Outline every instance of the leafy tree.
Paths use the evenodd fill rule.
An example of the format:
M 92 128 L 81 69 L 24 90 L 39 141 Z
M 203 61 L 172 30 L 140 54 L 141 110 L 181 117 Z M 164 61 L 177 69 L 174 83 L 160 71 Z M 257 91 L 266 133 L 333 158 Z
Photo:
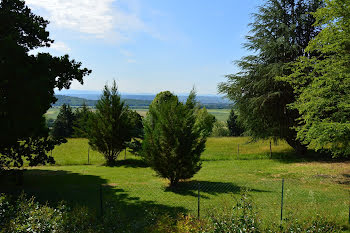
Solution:
M 71 107 L 69 105 L 63 104 L 60 109 L 59 113 L 54 123 L 52 131 L 52 136 L 56 138 L 65 138 L 72 137 L 73 133 L 73 123 L 75 120 L 75 116 L 73 112 Z
M 92 112 L 87 106 L 84 102 L 82 106 L 75 111 L 74 116 L 75 114 L 75 119 L 73 123 L 73 131 L 74 129 L 73 137 L 83 138 L 87 138 L 88 136 L 89 125 L 89 121 L 92 116 L 93 113 Z
M 171 186 L 175 185 L 181 180 L 190 178 L 201 169 L 200 155 L 205 150 L 205 144 L 208 133 L 203 123 L 198 122 L 202 118 L 198 118 L 198 105 L 195 101 L 195 94 L 193 90 L 185 103 L 179 102 L 178 97 L 167 91 L 157 94 L 151 105 L 144 121 L 144 125 L 145 137 L 143 141 L 143 156 L 152 168 L 156 171 L 158 175 L 169 180 Z
M 36 55 L 28 55 L 30 50 L 42 47 L 48 47 L 54 42 L 49 37 L 49 33 L 46 29 L 48 22 L 41 17 L 33 14 L 23 1 L 19 0 L 1 0 L 0 5 L 0 50 L 0 153 L 0 168 L 12 166 L 21 167 L 23 164 L 23 158 L 27 160 L 31 166 L 54 161 L 52 157 L 48 156 L 46 152 L 52 149 L 55 144 L 63 142 L 60 140 L 56 140 L 48 138 L 48 130 L 45 123 L 44 114 L 56 100 L 54 96 L 54 88 L 60 89 L 69 88 L 73 79 L 83 84 L 83 77 L 91 72 L 90 70 L 81 68 L 81 63 L 69 59 L 68 55 L 60 57 L 54 57 L 47 53 L 39 53 Z
M 334 156 L 350 156 L 350 2 L 342 0 L 327 0 L 325 8 L 320 9 L 314 14 L 317 20 L 316 24 L 324 29 L 311 41 L 306 49 L 306 55 L 300 58 L 293 67 L 293 72 L 286 80 L 293 85 L 297 98 L 295 102 L 291 105 L 292 109 L 299 111 L 301 116 L 299 124 L 296 128 L 298 132 L 298 138 L 304 143 L 317 150 L 322 149 L 331 149 Z M 318 56 L 310 56 L 310 54 L 318 54 Z
M 250 35 L 246 36 L 247 42 L 244 47 L 249 50 L 253 51 L 253 55 L 247 56 L 236 62 L 241 71 L 236 74 L 227 75 L 227 82 L 219 84 L 219 91 L 226 94 L 229 99 L 233 100 L 237 108 L 239 121 L 248 134 L 253 136 L 253 138 L 267 138 L 271 137 L 283 139 L 299 153 L 301 154 L 306 151 L 306 147 L 296 138 L 296 132 L 294 128 L 297 124 L 296 119 L 300 116 L 297 110 L 287 108 L 288 104 L 294 102 L 295 98 L 292 86 L 285 82 L 276 80 L 280 76 L 288 74 L 288 69 L 285 69 L 286 64 L 293 62 L 303 53 L 310 40 L 316 36 L 320 29 L 313 26 L 315 19 L 309 12 L 313 12 L 324 5 L 321 0 L 267 0 L 265 4 L 259 8 L 258 13 L 254 14 L 254 21 L 250 24 L 251 28 Z
M 244 131 L 237 120 L 237 115 L 235 113 L 234 109 L 231 109 L 230 113 L 229 118 L 227 121 L 227 125 L 228 127 L 230 136 L 240 136 L 242 135 Z
M 126 148 L 128 143 L 130 142 L 133 136 L 133 124 L 130 117 L 130 110 L 121 99 L 117 91 L 116 81 L 114 81 L 111 88 L 105 85 L 102 95 L 96 106 L 96 111 L 91 117 L 88 136 L 89 140 L 89 144 L 93 149 L 98 151 L 104 155 L 107 165 L 111 166 L 115 163 L 120 152 Z
M 216 121 L 213 126 L 212 132 L 211 135 L 213 137 L 226 137 L 230 136 L 230 132 L 226 124 L 225 123 L 225 122 L 220 121 Z

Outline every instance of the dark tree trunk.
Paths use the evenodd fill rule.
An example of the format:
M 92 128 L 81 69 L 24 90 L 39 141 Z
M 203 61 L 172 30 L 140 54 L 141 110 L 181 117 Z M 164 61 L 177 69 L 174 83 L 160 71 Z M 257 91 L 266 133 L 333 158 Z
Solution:
M 299 157 L 300 157 L 306 154 L 307 150 L 307 145 L 302 144 L 300 141 L 295 138 L 290 137 L 285 139 L 288 144 L 294 149 Z
M 170 178 L 170 186 L 172 187 L 176 186 L 176 185 L 179 181 L 179 179 L 175 177 L 176 178 Z

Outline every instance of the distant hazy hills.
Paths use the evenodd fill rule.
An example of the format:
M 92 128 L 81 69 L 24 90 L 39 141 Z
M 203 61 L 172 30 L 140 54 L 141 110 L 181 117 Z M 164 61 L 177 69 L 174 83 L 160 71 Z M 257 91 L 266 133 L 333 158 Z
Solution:
M 71 106 L 81 106 L 85 103 L 88 106 L 95 106 L 97 102 L 97 100 L 86 99 L 84 98 L 76 97 L 61 95 L 56 95 L 54 96 L 58 99 L 55 104 L 52 105 L 55 106 L 60 106 L 64 104 L 68 104 Z M 150 105 L 151 101 L 149 100 L 143 100 L 127 99 L 123 99 L 128 106 L 133 107 L 146 108 Z
M 88 106 L 95 106 L 100 96 L 99 94 L 69 94 L 72 96 L 64 95 L 55 95 L 58 100 L 56 102 L 53 106 L 60 106 L 64 104 L 68 104 L 72 106 L 82 106 L 84 102 Z M 127 105 L 133 108 L 148 108 L 153 99 L 154 99 L 155 95 L 122 95 L 122 99 L 124 100 Z M 215 109 L 222 109 L 231 107 L 230 103 L 225 99 L 218 96 L 197 96 L 197 101 L 199 101 L 201 105 L 205 106 L 206 108 Z M 185 101 L 187 98 L 187 96 L 179 96 L 180 101 Z

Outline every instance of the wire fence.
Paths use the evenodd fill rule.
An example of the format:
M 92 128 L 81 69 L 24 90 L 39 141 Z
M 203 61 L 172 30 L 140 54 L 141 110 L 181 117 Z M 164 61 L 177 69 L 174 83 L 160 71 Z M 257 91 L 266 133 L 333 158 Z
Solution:
M 238 198 L 244 193 L 250 196 L 255 209 L 261 219 L 267 222 L 278 222 L 293 218 L 304 219 L 308 219 L 320 217 L 342 224 L 350 223 L 350 193 L 348 187 L 340 187 L 329 192 L 326 186 L 316 189 L 312 189 L 307 181 L 300 182 L 299 180 L 287 179 L 281 179 L 260 182 L 256 189 L 223 182 L 193 181 L 180 183 L 174 187 L 168 187 L 162 184 L 158 187 L 145 185 L 133 185 L 120 187 L 116 186 L 112 187 L 107 185 L 100 186 L 99 193 L 99 200 L 95 202 L 99 204 L 100 215 L 107 210 L 109 202 L 114 198 L 116 205 L 121 204 L 120 209 L 123 211 L 131 211 L 131 215 L 142 210 L 152 209 L 164 213 L 177 214 L 181 213 L 186 214 L 190 214 L 199 218 L 206 218 L 215 210 L 221 210 L 234 206 Z
M 183 214 L 189 214 L 200 219 L 209 217 L 213 212 L 232 208 L 243 193 L 247 193 L 251 198 L 254 209 L 261 220 L 267 224 L 284 222 L 293 219 L 306 220 L 312 218 L 321 217 L 340 224 L 350 224 L 350 192 L 348 180 L 341 181 L 319 175 L 304 179 L 289 177 L 285 178 L 279 177 L 264 178 L 248 184 L 243 183 L 233 182 L 193 180 L 181 182 L 173 187 L 169 187 L 167 181 L 160 182 L 156 180 L 147 182 L 137 181 L 126 183 L 109 183 L 96 177 L 82 176 L 75 174 L 70 174 L 70 180 L 65 180 L 60 183 L 54 180 L 60 176 L 68 176 L 64 171 L 37 171 L 32 173 L 28 172 L 27 176 L 40 176 L 49 175 L 48 182 L 57 182 L 57 189 L 45 189 L 27 181 L 25 189 L 27 194 L 36 196 L 40 199 L 54 201 L 64 200 L 75 205 L 86 205 L 95 210 L 98 215 L 113 215 L 112 217 L 128 223 L 132 222 L 136 229 L 141 224 L 146 225 L 146 215 L 151 213 L 158 216 L 164 214 L 174 215 Z M 5 190 L 6 186 L 1 186 L 0 192 L 21 192 L 22 188 Z M 79 180 L 79 185 L 73 180 Z

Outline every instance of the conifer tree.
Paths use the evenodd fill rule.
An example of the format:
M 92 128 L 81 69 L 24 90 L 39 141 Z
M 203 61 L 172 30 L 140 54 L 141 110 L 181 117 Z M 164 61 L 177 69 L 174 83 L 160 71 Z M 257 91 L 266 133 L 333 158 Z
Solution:
M 89 121 L 92 115 L 92 111 L 86 106 L 85 101 L 82 106 L 75 111 L 75 119 L 73 123 L 73 131 L 74 129 L 73 137 L 83 138 L 87 138 L 88 136 L 89 125 Z
M 114 165 L 120 152 L 126 148 L 133 136 L 133 125 L 130 116 L 130 110 L 121 99 L 117 89 L 115 80 L 111 88 L 105 85 L 103 93 L 96 106 L 96 111 L 92 116 L 90 120 L 88 134 L 89 144 L 93 149 L 98 151 L 103 154 L 108 166 Z
M 142 120 L 142 116 L 135 111 L 130 110 L 130 118 L 132 125 L 132 139 L 131 141 L 127 143 L 128 150 L 133 154 L 137 156 L 139 156 L 142 151 L 142 141 L 144 138 L 144 130 Z
M 201 167 L 200 156 L 204 150 L 206 140 L 208 133 L 205 126 L 200 121 L 204 118 L 198 118 L 196 113 L 199 107 L 195 100 L 195 94 L 193 90 L 185 103 L 179 102 L 178 97 L 167 91 L 158 94 L 150 106 L 144 122 L 145 137 L 143 141 L 143 155 L 145 159 L 158 175 L 169 180 L 171 186 L 175 185 L 181 180 L 190 178 L 199 171 Z
M 52 136 L 56 138 L 67 138 L 72 137 L 73 133 L 73 123 L 75 119 L 75 118 L 74 114 L 70 105 L 63 104 L 60 109 L 59 113 L 54 123 L 52 131 Z
M 265 4 L 259 8 L 258 13 L 254 14 L 254 21 L 250 24 L 251 28 L 250 35 L 246 36 L 247 43 L 243 46 L 254 54 L 247 56 L 236 62 L 241 71 L 235 74 L 227 75 L 227 82 L 219 84 L 219 91 L 227 95 L 228 98 L 235 102 L 236 107 L 239 114 L 238 119 L 247 133 L 257 139 L 270 137 L 283 139 L 299 153 L 297 154 L 303 154 L 306 150 L 306 146 L 301 143 L 297 138 L 297 134 L 294 128 L 297 124 L 296 119 L 300 117 L 298 111 L 286 107 L 295 100 L 295 96 L 292 86 L 285 82 L 276 80 L 290 71 L 284 67 L 291 62 L 294 62 L 304 51 L 310 40 L 316 36 L 320 29 L 313 25 L 315 21 L 314 17 L 308 13 L 313 12 L 324 5 L 321 0 L 267 0 Z
M 237 120 L 237 116 L 234 111 L 234 109 L 231 109 L 230 113 L 229 118 L 227 121 L 227 125 L 230 133 L 230 136 L 240 136 L 242 135 L 244 131 Z

